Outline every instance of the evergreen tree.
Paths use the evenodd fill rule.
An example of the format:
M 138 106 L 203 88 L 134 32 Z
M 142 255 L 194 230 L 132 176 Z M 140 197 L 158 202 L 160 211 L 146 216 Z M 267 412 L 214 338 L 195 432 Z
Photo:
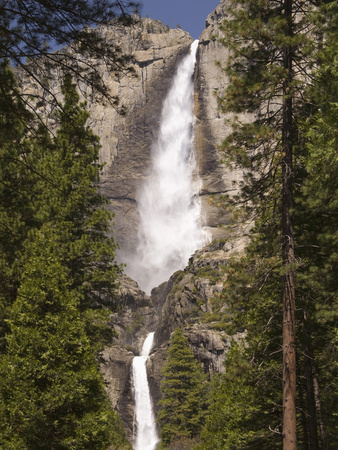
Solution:
M 87 0 L 47 0 L 8 0 L 1 3 L 0 10 L 0 26 L 1 30 L 0 45 L 0 60 L 9 59 L 29 76 L 43 91 L 42 99 L 52 93 L 49 86 L 50 68 L 58 68 L 60 74 L 71 72 L 74 79 L 80 80 L 95 89 L 101 94 L 115 103 L 117 99 L 112 96 L 104 82 L 99 68 L 100 60 L 104 60 L 110 73 L 118 73 L 126 69 L 131 57 L 124 54 L 118 45 L 107 45 L 101 34 L 97 32 L 91 32 L 88 27 L 97 27 L 102 24 L 109 24 L 115 26 L 132 23 L 131 14 L 137 9 L 138 4 L 132 1 L 124 0 L 99 0 L 95 1 Z M 24 101 L 34 110 L 34 104 L 28 96 L 23 96 Z M 68 46 L 68 50 L 52 52 L 56 47 Z M 1 83 L 0 91 L 7 86 Z M 23 63 L 26 58 L 29 64 Z
M 302 95 L 307 78 L 307 56 L 311 48 L 311 42 L 307 34 L 312 33 L 315 42 L 315 35 L 308 13 L 311 2 L 296 2 L 291 0 L 269 1 L 238 0 L 233 6 L 228 8 L 229 18 L 224 21 L 222 28 L 225 34 L 224 43 L 230 50 L 230 59 L 226 70 L 229 77 L 229 85 L 225 97 L 220 101 L 224 112 L 244 113 L 248 112 L 253 114 L 253 121 L 246 122 L 235 116 L 233 131 L 223 144 L 228 163 L 242 169 L 243 173 L 243 184 L 239 201 L 245 204 L 247 211 L 254 211 L 254 217 L 265 217 L 274 227 L 277 232 L 275 236 L 280 245 L 277 255 L 282 260 L 281 285 L 283 320 L 283 428 L 284 448 L 289 450 L 296 449 L 296 370 L 295 265 L 294 220 L 292 214 L 295 171 L 294 166 L 294 152 L 298 144 L 297 119 L 303 110 Z M 272 205 L 274 213 L 268 217 L 265 211 L 267 201 Z M 260 221 L 261 230 L 257 230 L 257 220 L 255 232 L 260 231 L 267 227 L 266 222 Z
M 23 243 L 29 231 L 28 223 L 32 220 L 33 206 L 31 202 L 31 195 L 33 186 L 32 171 L 27 162 L 27 148 L 25 144 L 27 133 L 26 122 L 32 119 L 18 95 L 18 87 L 13 73 L 10 68 L 8 61 L 0 63 L 0 78 L 4 86 L 0 95 L 0 275 L 1 279 L 0 290 L 0 341 L 0 349 L 3 350 L 5 343 L 3 339 L 6 328 L 7 311 L 10 305 L 15 300 L 19 283 L 20 265 L 19 261 L 24 250 Z
M 106 306 L 111 310 L 117 307 L 115 292 L 116 286 L 116 278 L 122 269 L 115 263 L 115 244 L 111 232 L 113 215 L 106 209 L 107 201 L 99 192 L 98 184 L 102 165 L 98 164 L 100 146 L 99 139 L 86 124 L 90 114 L 84 109 L 85 104 L 79 104 L 79 96 L 70 76 L 66 76 L 62 88 L 64 96 L 63 110 L 58 114 L 60 127 L 53 141 L 55 151 L 45 157 L 49 163 L 46 176 L 53 179 L 53 184 L 58 186 L 59 190 L 49 189 L 52 197 L 48 203 L 57 208 L 48 219 L 60 224 L 59 228 L 63 235 L 63 257 L 66 265 L 69 269 L 72 282 L 71 287 L 81 292 L 82 299 L 80 306 L 84 319 L 87 323 L 87 330 L 93 338 L 111 340 L 111 327 L 106 326 L 109 311 Z M 46 187 L 42 192 L 46 195 Z
M 8 344 L 8 354 L 2 358 L 0 365 L 0 412 L 1 418 L 0 447 L 8 449 L 59 449 L 82 448 L 99 449 L 106 448 L 111 444 L 115 444 L 115 448 L 120 448 L 125 444 L 116 414 L 112 409 L 107 398 L 92 347 L 79 312 L 80 294 L 70 287 L 70 274 L 58 256 L 59 244 L 58 230 L 49 226 L 44 226 L 36 233 L 27 250 L 28 257 L 25 265 L 18 296 L 12 308 L 9 320 L 10 332 L 7 336 Z
M 205 427 L 202 434 L 203 448 L 210 449 L 240 449 L 251 448 L 268 450 L 282 447 L 282 395 L 281 391 L 282 373 L 281 351 L 282 313 L 280 306 L 280 275 L 281 259 L 275 256 L 274 239 L 257 235 L 247 249 L 246 254 L 240 258 L 232 260 L 225 269 L 227 276 L 226 286 L 222 295 L 224 303 L 227 307 L 226 314 L 232 315 L 234 325 L 240 330 L 245 329 L 245 336 L 241 341 L 233 341 L 226 358 L 226 373 L 220 376 L 214 383 Z M 259 258 L 258 252 L 263 253 Z
M 10 70 L 7 65 L 2 75 L 11 79 L 12 87 L 6 95 L 15 103 L 15 108 L 3 108 L 0 129 L 2 133 L 0 187 L 1 202 L 0 251 L 0 267 L 4 282 L 1 286 L 0 297 L 5 308 L 2 312 L 2 353 L 0 361 L 0 446 L 4 448 L 107 448 L 110 444 L 119 449 L 126 445 L 121 424 L 109 405 L 98 366 L 97 354 L 105 341 L 111 342 L 112 328 L 107 325 L 109 314 L 114 305 L 115 280 L 119 269 L 114 260 L 115 243 L 110 234 L 111 215 L 105 208 L 106 201 L 98 192 L 98 184 L 101 167 L 98 163 L 99 140 L 86 125 L 88 114 L 78 102 L 79 97 L 70 77 L 66 77 L 63 87 L 65 100 L 63 112 L 58 115 L 60 127 L 53 138 L 43 126 L 28 134 L 23 118 L 31 119 L 15 92 L 17 88 Z M 16 115 L 19 106 L 23 111 Z
M 233 11 L 234 22 L 226 23 L 230 45 L 233 38 L 238 39 L 228 71 L 231 77 L 229 89 L 223 104 L 226 111 L 244 112 L 246 108 L 255 115 L 252 123 L 234 123 L 234 131 L 225 142 L 228 163 L 244 169 L 244 181 L 240 196 L 230 201 L 238 206 L 243 201 L 247 212 L 254 212 L 254 224 L 251 235 L 251 242 L 244 257 L 231 263 L 227 269 L 228 279 L 224 293 L 224 302 L 230 306 L 236 324 L 247 331 L 243 346 L 234 344 L 226 361 L 227 372 L 214 392 L 203 436 L 205 448 L 282 448 L 282 404 L 279 386 L 282 371 L 280 357 L 282 345 L 281 339 L 280 276 L 285 274 L 283 248 L 280 244 L 282 236 L 283 200 L 283 168 L 285 152 L 283 152 L 284 101 L 288 96 L 280 89 L 288 77 L 278 78 L 284 71 L 283 47 L 277 47 L 285 41 L 278 34 L 283 29 L 284 2 L 240 2 L 248 7 Z M 295 21 L 288 42 L 291 46 L 293 61 L 293 76 L 289 91 L 293 98 L 293 124 L 292 143 L 294 155 L 293 179 L 297 181 L 292 189 L 295 200 L 291 218 L 295 229 L 294 242 L 297 257 L 291 269 L 297 268 L 294 274 L 298 305 L 295 316 L 297 331 L 297 386 L 298 390 L 297 433 L 298 444 L 301 448 L 313 450 L 336 448 L 336 373 L 336 275 L 336 147 L 336 111 L 337 75 L 335 70 L 337 21 L 336 2 L 328 2 L 314 14 L 308 14 L 309 3 L 301 5 L 294 1 Z M 318 50 L 310 57 L 308 51 L 312 46 L 298 30 L 300 23 L 304 30 L 311 28 L 311 37 Z M 313 57 L 315 62 L 316 71 L 309 76 Z M 294 448 L 295 443 L 284 443 L 285 448 Z M 245 45 L 250 36 L 251 48 Z M 281 6 L 279 12 L 271 7 Z M 264 42 L 268 51 L 263 53 Z
M 305 137 L 305 148 L 301 158 L 304 174 L 304 180 L 297 198 L 296 218 L 298 223 L 296 230 L 296 236 L 299 243 L 299 253 L 302 258 L 302 265 L 299 275 L 304 313 L 304 359 L 306 364 L 308 384 L 315 398 L 312 415 L 316 423 L 308 425 L 310 437 L 312 428 L 318 428 L 322 449 L 334 448 L 338 445 L 336 437 L 337 433 L 337 376 L 337 296 L 338 288 L 336 275 L 337 271 L 338 238 L 336 226 L 338 214 L 337 203 L 338 186 L 337 181 L 337 164 L 338 132 L 337 125 L 338 113 L 336 100 L 338 92 L 337 51 L 335 43 L 337 39 L 337 2 L 329 2 L 321 7 L 320 14 L 316 15 L 318 27 L 322 30 L 325 40 L 317 58 L 316 69 L 313 74 L 313 80 L 308 92 L 312 107 L 310 117 L 303 121 L 302 127 Z
M 60 224 L 63 236 L 64 244 L 61 250 L 65 263 L 70 270 L 72 282 L 72 288 L 81 289 L 83 294 L 82 309 L 91 308 L 102 305 L 108 300 L 111 306 L 112 295 L 115 289 L 115 280 L 119 269 L 114 260 L 116 247 L 113 238 L 109 236 L 111 228 L 112 216 L 106 208 L 107 201 L 99 192 L 98 185 L 102 165 L 98 163 L 100 146 L 99 139 L 86 124 L 90 114 L 85 110 L 85 104 L 79 104 L 79 96 L 70 76 L 66 76 L 62 88 L 64 99 L 62 111 L 57 114 L 57 119 L 61 126 L 49 146 L 48 153 L 42 148 L 43 154 L 37 163 L 37 171 L 44 175 L 37 184 L 34 201 L 37 206 L 37 214 L 40 222 L 50 221 Z
M 113 308 L 117 306 L 114 299 L 116 277 L 120 270 L 115 261 L 115 244 L 111 234 L 112 216 L 106 208 L 107 201 L 99 194 L 98 185 L 100 173 L 102 166 L 98 162 L 100 145 L 99 140 L 86 124 L 89 116 L 84 104 L 79 104 L 79 96 L 70 77 L 66 76 L 62 89 L 65 100 L 62 111 L 55 117 L 61 125 L 55 137 L 51 138 L 46 128 L 41 127 L 32 134 L 27 134 L 27 128 L 22 121 L 24 114 L 30 117 L 22 104 L 23 113 L 18 117 L 15 109 L 4 110 L 4 134 L 9 121 L 15 129 L 16 140 L 11 140 L 11 134 L 7 132 L 7 141 L 3 141 L 1 162 L 2 166 L 0 195 L 2 199 L 0 241 L 3 260 L 1 267 L 4 282 L 2 297 L 4 305 L 10 306 L 15 300 L 22 269 L 22 259 L 30 233 L 47 223 L 58 228 L 60 246 L 59 255 L 65 266 L 70 269 L 71 287 L 81 292 L 81 300 L 80 308 L 88 326 L 88 331 L 99 343 L 101 339 L 111 340 L 112 328 L 105 325 L 109 312 L 105 307 Z M 11 101 L 20 103 L 14 91 Z
M 173 333 L 167 355 L 167 359 L 162 372 L 164 378 L 161 384 L 161 390 L 163 397 L 159 402 L 160 408 L 157 420 L 160 426 L 161 448 L 166 448 L 175 442 L 185 438 L 190 439 L 199 435 L 204 419 L 206 404 L 204 378 L 201 368 L 192 351 L 188 345 L 188 341 L 183 334 L 179 327 Z

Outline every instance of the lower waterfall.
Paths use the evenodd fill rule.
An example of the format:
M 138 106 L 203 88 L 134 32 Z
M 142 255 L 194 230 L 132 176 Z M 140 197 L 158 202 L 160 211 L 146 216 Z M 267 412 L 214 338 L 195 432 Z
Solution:
M 134 357 L 132 366 L 133 378 L 133 385 L 135 401 L 135 417 L 134 422 L 136 430 L 136 434 L 134 450 L 154 450 L 159 441 L 152 406 L 146 370 L 146 362 L 153 344 L 154 333 L 150 333 L 145 340 L 142 348 L 141 355 Z

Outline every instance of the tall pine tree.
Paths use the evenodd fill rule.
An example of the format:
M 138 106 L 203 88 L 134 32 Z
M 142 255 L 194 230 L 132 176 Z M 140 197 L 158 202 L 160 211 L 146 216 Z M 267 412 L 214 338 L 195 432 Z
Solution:
M 204 419 L 206 406 L 205 389 L 203 382 L 205 379 L 201 368 L 188 344 L 188 340 L 183 334 L 181 329 L 177 328 L 172 335 L 166 361 L 162 372 L 163 378 L 161 385 L 161 391 L 163 396 L 159 403 L 160 407 L 157 420 L 160 427 L 161 448 L 166 448 L 171 444 L 177 441 L 194 438 L 199 435 Z
M 9 320 L 10 331 L 7 335 L 8 353 L 0 361 L 0 412 L 1 418 L 0 447 L 11 449 L 17 448 L 28 449 L 60 449 L 81 448 L 102 449 L 114 444 L 114 448 L 122 448 L 125 443 L 118 417 L 112 409 L 105 392 L 102 378 L 99 373 L 97 360 L 80 314 L 79 304 L 81 299 L 80 293 L 70 287 L 71 276 L 58 254 L 60 242 L 56 227 L 52 230 L 48 224 L 36 232 L 26 250 L 29 255 L 25 264 L 18 296 L 11 309 Z
M 336 102 L 338 91 L 337 50 L 337 2 L 325 2 L 315 16 L 319 28 L 325 37 L 317 56 L 312 85 L 307 89 L 311 105 L 311 115 L 302 123 L 305 145 L 301 159 L 303 171 L 303 182 L 300 190 L 297 194 L 296 213 L 297 225 L 296 232 L 302 264 L 299 275 L 300 281 L 300 293 L 303 298 L 305 340 L 304 355 L 308 384 L 313 393 L 314 401 L 312 416 L 316 419 L 311 425 L 309 420 L 309 430 L 310 440 L 314 441 L 316 436 L 311 437 L 313 428 L 317 427 L 322 449 L 337 447 L 337 388 L 337 317 L 338 306 L 337 301 L 338 284 L 336 275 L 337 271 L 338 238 L 336 227 L 338 210 L 337 158 L 338 138 L 337 127 L 338 111 Z
M 7 310 L 16 298 L 20 277 L 20 261 L 24 248 L 23 244 L 32 226 L 33 208 L 31 196 L 34 184 L 34 175 L 33 170 L 27 162 L 27 130 L 26 123 L 31 120 L 31 116 L 20 99 L 18 86 L 8 60 L 0 63 L 0 78 L 3 85 L 0 94 L 0 275 L 1 279 L 0 290 L 0 349 L 4 352 L 5 344 L 3 339 L 6 328 Z
M 115 241 L 110 236 L 111 216 L 105 207 L 106 200 L 98 193 L 98 184 L 101 167 L 98 163 L 99 140 L 86 125 L 88 114 L 79 103 L 79 97 L 69 76 L 62 85 L 65 100 L 63 111 L 58 117 L 60 128 L 52 138 L 45 128 L 37 128 L 34 133 L 27 133 L 23 118 L 32 119 L 14 93 L 13 101 L 18 103 L 13 110 L 4 110 L 1 132 L 9 122 L 8 130 L 14 132 L 4 136 L 1 148 L 1 236 L 1 267 L 5 282 L 1 287 L 1 300 L 6 306 L 2 327 L 3 351 L 0 358 L 1 448 L 107 448 L 110 444 L 122 449 L 125 444 L 121 425 L 107 398 L 98 365 L 98 352 L 107 340 L 111 343 L 112 329 L 107 324 L 109 314 L 114 305 L 115 280 L 119 269 L 114 260 Z M 16 117 L 17 105 L 23 109 L 23 113 Z M 7 76 L 12 77 L 10 70 Z
M 222 26 L 225 35 L 224 42 L 230 49 L 230 58 L 226 70 L 229 77 L 229 86 L 225 96 L 221 103 L 224 112 L 242 113 L 247 112 L 254 114 L 250 122 L 241 121 L 237 116 L 233 124 L 233 132 L 225 141 L 223 147 L 229 164 L 241 168 L 243 172 L 243 184 L 239 201 L 245 203 L 248 210 L 254 210 L 255 216 L 263 215 L 267 199 L 273 202 L 274 215 L 265 218 L 278 225 L 276 239 L 280 239 L 280 248 L 277 255 L 281 257 L 283 267 L 281 289 L 283 317 L 283 432 L 284 448 L 290 450 L 296 449 L 296 371 L 295 278 L 294 227 L 292 213 L 293 204 L 294 162 L 294 150 L 297 144 L 297 120 L 302 110 L 302 94 L 307 78 L 306 56 L 311 47 L 309 38 L 307 34 L 312 32 L 312 25 L 307 13 L 311 3 L 296 2 L 291 0 L 269 1 L 238 0 L 233 6 L 228 8 L 229 17 Z

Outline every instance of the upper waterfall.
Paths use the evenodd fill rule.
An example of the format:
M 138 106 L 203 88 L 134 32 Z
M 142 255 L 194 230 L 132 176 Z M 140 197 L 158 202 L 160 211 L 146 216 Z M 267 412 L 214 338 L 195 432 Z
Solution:
M 193 78 L 198 42 L 196 39 L 191 46 L 190 54 L 185 57 L 179 65 L 171 87 L 164 102 L 157 139 L 152 148 L 152 165 L 149 177 L 139 191 L 137 197 L 137 201 L 140 220 L 138 235 L 139 244 L 136 252 L 131 261 L 127 262 L 126 272 L 148 293 L 154 287 L 167 280 L 176 271 L 185 267 L 191 255 L 205 243 L 206 237 L 201 224 L 201 207 L 198 195 L 200 187 L 200 182 L 196 173 L 195 155 L 193 150 L 194 128 L 194 87 Z

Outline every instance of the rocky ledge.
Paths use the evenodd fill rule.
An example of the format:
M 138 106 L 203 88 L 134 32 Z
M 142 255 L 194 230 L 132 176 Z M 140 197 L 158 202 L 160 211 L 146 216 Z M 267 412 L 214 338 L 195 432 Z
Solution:
M 214 373 L 224 373 L 224 363 L 232 339 L 236 339 L 243 334 L 243 330 L 237 330 L 232 323 L 231 317 L 227 312 L 227 306 L 222 296 L 223 286 L 225 280 L 224 269 L 230 258 L 241 252 L 246 242 L 242 239 L 229 241 L 219 240 L 198 251 L 192 256 L 187 267 L 181 271 L 177 271 L 169 280 L 153 290 L 150 297 L 140 290 L 136 282 L 125 276 L 121 277 L 119 291 L 123 312 L 111 315 L 111 320 L 119 336 L 111 347 L 106 348 L 102 355 L 105 362 L 102 365 L 102 372 L 107 384 L 107 391 L 114 406 L 121 416 L 124 423 L 128 438 L 132 441 L 132 427 L 134 410 L 132 393 L 131 368 L 133 357 L 139 354 L 144 340 L 149 332 L 155 331 L 155 343 L 147 364 L 149 384 L 156 412 L 158 402 L 161 396 L 160 391 L 161 373 L 172 333 L 177 327 L 181 328 L 196 356 L 211 378 Z

